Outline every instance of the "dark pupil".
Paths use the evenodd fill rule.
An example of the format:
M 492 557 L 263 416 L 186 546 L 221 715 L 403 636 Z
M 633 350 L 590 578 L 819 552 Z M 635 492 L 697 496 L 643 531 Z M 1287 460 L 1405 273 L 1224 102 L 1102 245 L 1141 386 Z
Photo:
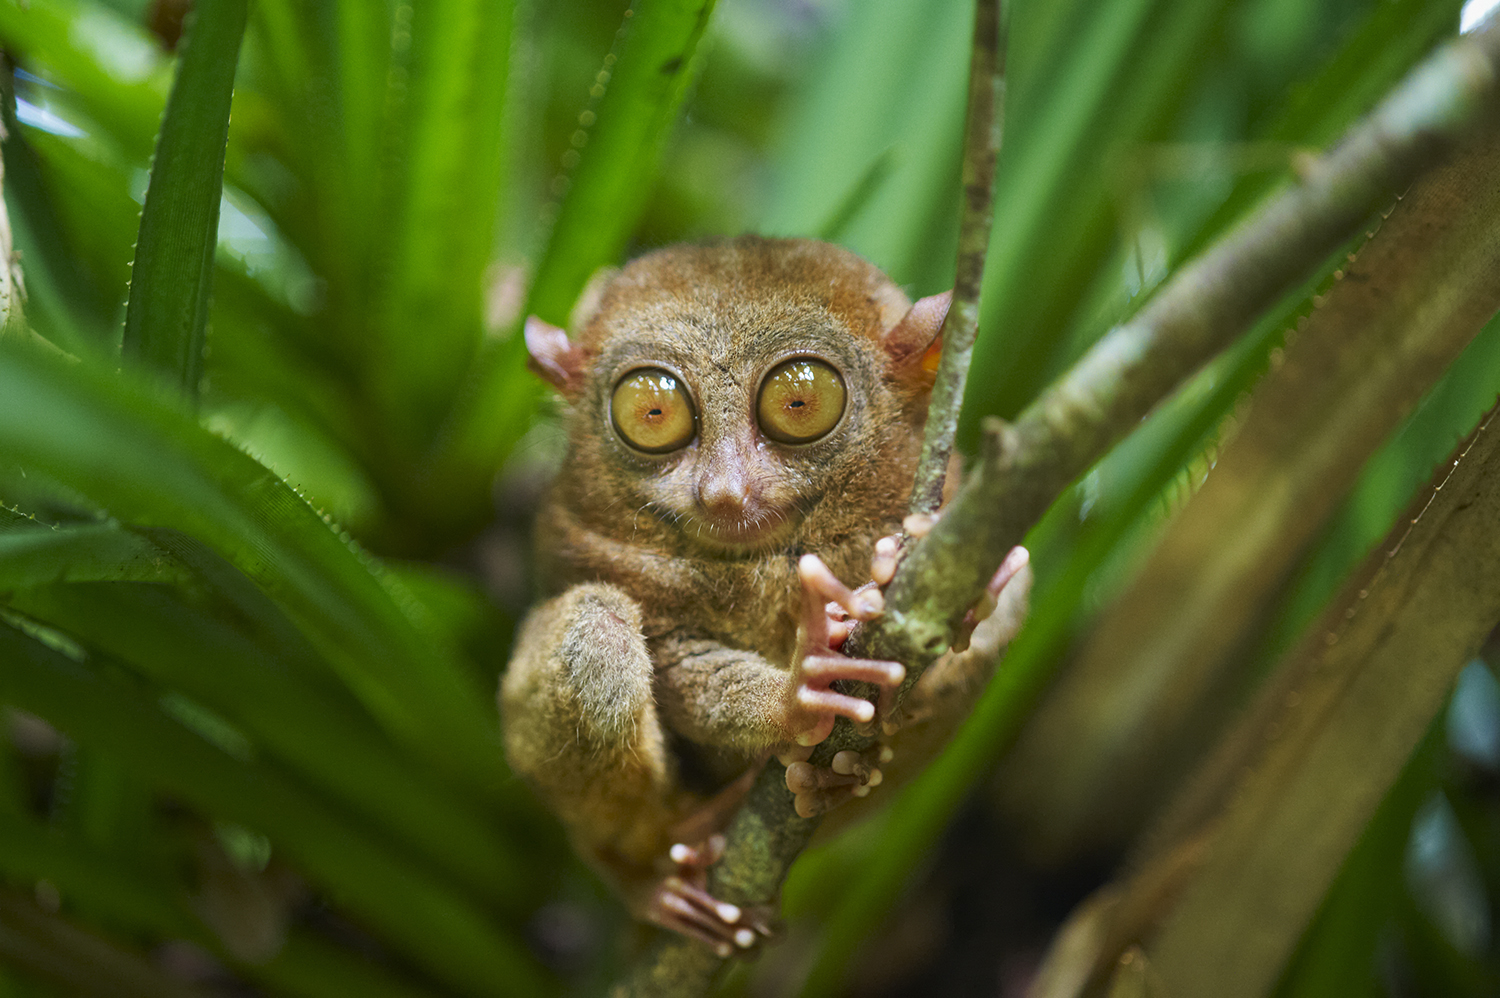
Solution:
M 653 408 L 648 411 L 648 416 L 654 417 L 662 415 L 662 409 L 658 408 Z
M 793 400 L 790 404 L 790 408 L 798 408 L 803 407 L 806 403 L 802 399 Z

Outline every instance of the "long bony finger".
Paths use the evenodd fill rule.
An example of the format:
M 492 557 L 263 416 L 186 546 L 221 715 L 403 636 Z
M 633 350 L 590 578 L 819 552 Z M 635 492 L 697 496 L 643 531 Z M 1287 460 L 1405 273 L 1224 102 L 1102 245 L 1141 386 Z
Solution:
M 820 611 L 823 603 L 833 602 L 855 619 L 866 621 L 876 619 L 884 609 L 883 597 L 878 589 L 867 589 L 856 593 L 843 584 L 817 555 L 806 554 L 798 562 L 798 572 L 805 592 L 817 597 L 817 605 Z

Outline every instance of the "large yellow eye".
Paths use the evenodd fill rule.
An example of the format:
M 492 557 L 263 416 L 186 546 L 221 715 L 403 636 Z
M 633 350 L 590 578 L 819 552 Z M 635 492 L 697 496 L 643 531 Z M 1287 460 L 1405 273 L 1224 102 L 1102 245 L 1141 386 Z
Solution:
M 758 417 L 762 430 L 775 441 L 793 444 L 807 443 L 826 435 L 838 422 L 844 410 L 846 393 L 841 376 L 828 363 L 810 358 L 796 358 L 779 365 L 768 376 L 761 387 L 758 405 Z
M 631 446 L 649 453 L 666 453 L 686 445 L 694 437 L 695 419 L 691 402 L 675 376 L 664 370 L 651 368 L 633 371 L 620 380 L 612 394 L 611 415 L 616 432 Z

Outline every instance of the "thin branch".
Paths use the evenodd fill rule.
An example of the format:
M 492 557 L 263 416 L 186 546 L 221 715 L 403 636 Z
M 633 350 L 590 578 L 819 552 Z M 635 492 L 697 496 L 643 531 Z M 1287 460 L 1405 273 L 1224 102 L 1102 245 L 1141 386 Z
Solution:
M 1198 762 L 1184 781 L 1171 753 L 1157 749 L 1150 762 L 1093 775 L 1078 800 L 1115 797 L 1112 809 L 1077 813 L 1041 836 L 1070 850 L 1099 827 L 1123 841 L 1115 815 L 1143 797 L 1157 800 L 1148 828 L 1124 867 L 1130 873 L 1098 896 L 1121 899 L 1118 905 L 1087 904 L 1068 921 L 1093 925 L 1094 952 L 1054 944 L 1046 962 L 1054 989 L 1034 988 L 1033 998 L 1077 996 L 1072 982 L 1105 987 L 1124 949 L 1148 941 L 1207 867 L 1225 868 L 1218 843 L 1220 820 L 1235 812 L 1249 841 L 1232 863 L 1237 869 L 1270 843 L 1298 842 L 1295 859 L 1279 852 L 1274 874 L 1261 869 L 1231 907 L 1217 891 L 1215 922 L 1239 927 L 1225 934 L 1179 925 L 1175 931 L 1204 938 L 1233 939 L 1234 957 L 1216 953 L 1219 968 L 1258 952 L 1214 990 L 1217 998 L 1256 976 L 1277 972 L 1377 801 L 1382 799 L 1469 654 L 1446 660 L 1437 651 L 1475 623 L 1487 631 L 1499 610 L 1481 611 L 1472 619 L 1413 617 L 1407 622 L 1436 630 L 1420 640 L 1421 655 L 1399 659 L 1402 676 L 1381 694 L 1350 700 L 1347 693 L 1375 663 L 1372 651 L 1394 641 L 1411 587 L 1393 584 L 1400 549 L 1409 575 L 1415 550 L 1408 542 L 1432 526 L 1439 509 L 1476 516 L 1459 472 L 1493 456 L 1496 442 L 1479 434 L 1454 452 L 1431 482 L 1313 625 L 1211 746 L 1196 744 L 1182 756 Z M 1249 604 L 1251 620 L 1310 532 L 1352 484 L 1353 473 L 1500 306 L 1500 190 L 1493 181 L 1500 164 L 1500 135 L 1476 144 L 1411 187 L 1286 348 L 1285 358 L 1257 386 L 1245 414 L 1204 487 L 1180 510 L 1151 563 L 1195 517 L 1201 544 L 1178 554 L 1218 603 L 1205 612 L 1157 567 L 1153 593 L 1194 628 L 1207 619 L 1232 638 L 1245 632 L 1238 608 L 1201 569 L 1201 565 L 1270 566 L 1261 576 L 1230 575 L 1223 588 Z M 1142 714 L 1119 746 L 1092 747 L 1093 754 L 1130 756 L 1137 740 L 1160 742 L 1159 727 L 1175 734 L 1191 711 L 1223 721 L 1228 709 L 1196 673 L 1224 655 L 1177 657 L 1158 646 L 1156 659 L 1171 665 L 1173 698 L 1146 697 Z M 1445 615 L 1489 587 L 1483 551 L 1500 543 L 1491 529 L 1454 546 L 1486 582 L 1440 597 Z M 1096 634 L 1089 642 L 1128 661 L 1137 696 L 1142 686 L 1141 634 Z M 1033 714 L 1056 729 L 1055 741 L 1077 743 L 1089 753 L 1088 717 Z M 1024 740 L 1012 750 L 1007 765 L 1051 774 L 1051 788 L 1071 782 Z M 1249 787 L 1271 788 L 1274 815 L 1240 813 Z M 1344 711 L 1342 736 L 1361 744 L 1357 752 L 1327 753 L 1335 712 Z M 1096 673 L 1083 681 L 1095 695 L 1118 705 L 1110 680 Z M 1269 832 L 1295 813 L 1306 828 L 1284 837 Z M 1443 560 L 1443 552 L 1415 555 L 1424 573 Z M 1176 644 L 1198 647 L 1221 636 L 1204 632 Z M 1175 786 L 1170 808 L 1160 807 L 1167 786 Z M 1281 763 L 1250 778 L 1273 755 Z M 1157 631 L 1181 624 L 1150 619 Z M 1253 942 L 1242 930 L 1256 923 Z
M 1197 762 L 1238 703 L 1249 651 L 1300 559 L 1348 494 L 1366 463 L 1500 308 L 1500 141 L 1479 142 L 1412 186 L 1357 251 L 1339 260 L 1332 279 L 1247 404 L 1237 407 L 1234 432 L 1201 486 L 1175 514 L 1132 579 L 1092 625 L 1005 760 L 1010 808 L 1051 855 L 1092 851 L 1131 840 L 1145 823 L 1159 827 L 1162 799 Z
M 911 513 L 930 514 L 940 505 L 950 455 L 952 451 L 978 324 L 980 295 L 993 220 L 994 177 L 1003 128 L 1003 105 L 1006 44 L 999 0 L 980 0 L 976 3 L 962 176 L 964 198 L 955 279 L 951 303 L 941 331 L 942 350 L 929 408 L 922 449 L 910 502 Z
M 911 502 L 912 512 L 931 512 L 938 507 L 954 439 L 977 327 L 984 265 L 992 226 L 994 176 L 1001 137 L 1004 84 L 1004 33 L 1001 0 L 976 0 L 962 170 L 963 200 L 953 296 L 941 333 L 943 346 Z M 780 765 L 767 765 L 750 794 L 754 803 L 741 808 L 728 831 L 730 841 L 751 847 L 734 849 L 712 870 L 710 887 L 720 898 L 775 899 L 788 867 L 806 845 L 818 822 L 796 816 Z M 690 996 L 704 994 L 724 963 L 706 948 L 675 936 L 664 936 L 611 993 L 612 998 L 628 996 Z
M 1167 282 L 1133 321 L 1113 329 L 1011 425 L 988 420 L 984 457 L 931 533 L 911 550 L 888 589 L 886 614 L 850 638 L 850 654 L 906 662 L 910 681 L 948 647 L 964 614 L 980 597 L 989 573 L 1071 482 L 1124 436 L 1174 387 L 1252 324 L 1258 316 L 1425 170 L 1442 159 L 1464 137 L 1494 122 L 1500 69 L 1500 27 L 1490 26 L 1440 50 L 1409 75 L 1382 104 L 1325 156 L 1306 165 L 1294 183 Z M 780 765 L 770 764 L 762 773 L 729 830 L 730 846 L 709 880 L 715 895 L 738 904 L 763 904 L 774 900 L 785 871 L 815 829 L 816 821 L 796 818 Z M 720 965 L 698 944 L 666 938 L 612 995 L 697 995 L 706 991 Z M 812 758 L 825 765 L 836 751 L 872 744 L 842 720 Z

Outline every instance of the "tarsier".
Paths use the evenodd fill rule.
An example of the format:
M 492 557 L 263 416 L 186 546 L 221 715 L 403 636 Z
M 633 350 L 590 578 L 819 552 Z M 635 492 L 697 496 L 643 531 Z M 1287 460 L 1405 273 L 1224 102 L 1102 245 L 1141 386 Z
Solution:
M 635 260 L 612 279 L 576 338 L 534 319 L 525 332 L 533 367 L 559 391 L 566 405 L 568 453 L 537 522 L 538 560 L 547 596 L 525 622 L 500 692 L 507 757 L 562 819 L 577 850 L 618 888 L 636 916 L 705 941 L 724 956 L 769 934 L 767 917 L 710 897 L 704 872 L 724 848 L 720 830 L 750 779 L 773 753 L 783 760 L 799 814 L 813 815 L 868 792 L 917 720 L 930 731 L 960 720 L 1022 617 L 1029 576 L 1022 548 L 1011 553 L 993 581 L 968 648 L 940 659 L 908 694 L 897 719 L 889 697 L 905 676 L 901 663 L 848 658 L 839 649 L 855 622 L 878 617 L 897 558 L 896 537 L 910 494 L 933 376 L 928 358 L 948 307 L 946 294 L 912 303 L 884 274 L 846 250 L 817 241 L 747 238 L 666 248 Z M 826 770 L 804 761 L 840 715 L 893 738 L 869 753 L 841 752 Z M 863 680 L 884 689 L 880 706 L 829 688 L 835 680 Z

